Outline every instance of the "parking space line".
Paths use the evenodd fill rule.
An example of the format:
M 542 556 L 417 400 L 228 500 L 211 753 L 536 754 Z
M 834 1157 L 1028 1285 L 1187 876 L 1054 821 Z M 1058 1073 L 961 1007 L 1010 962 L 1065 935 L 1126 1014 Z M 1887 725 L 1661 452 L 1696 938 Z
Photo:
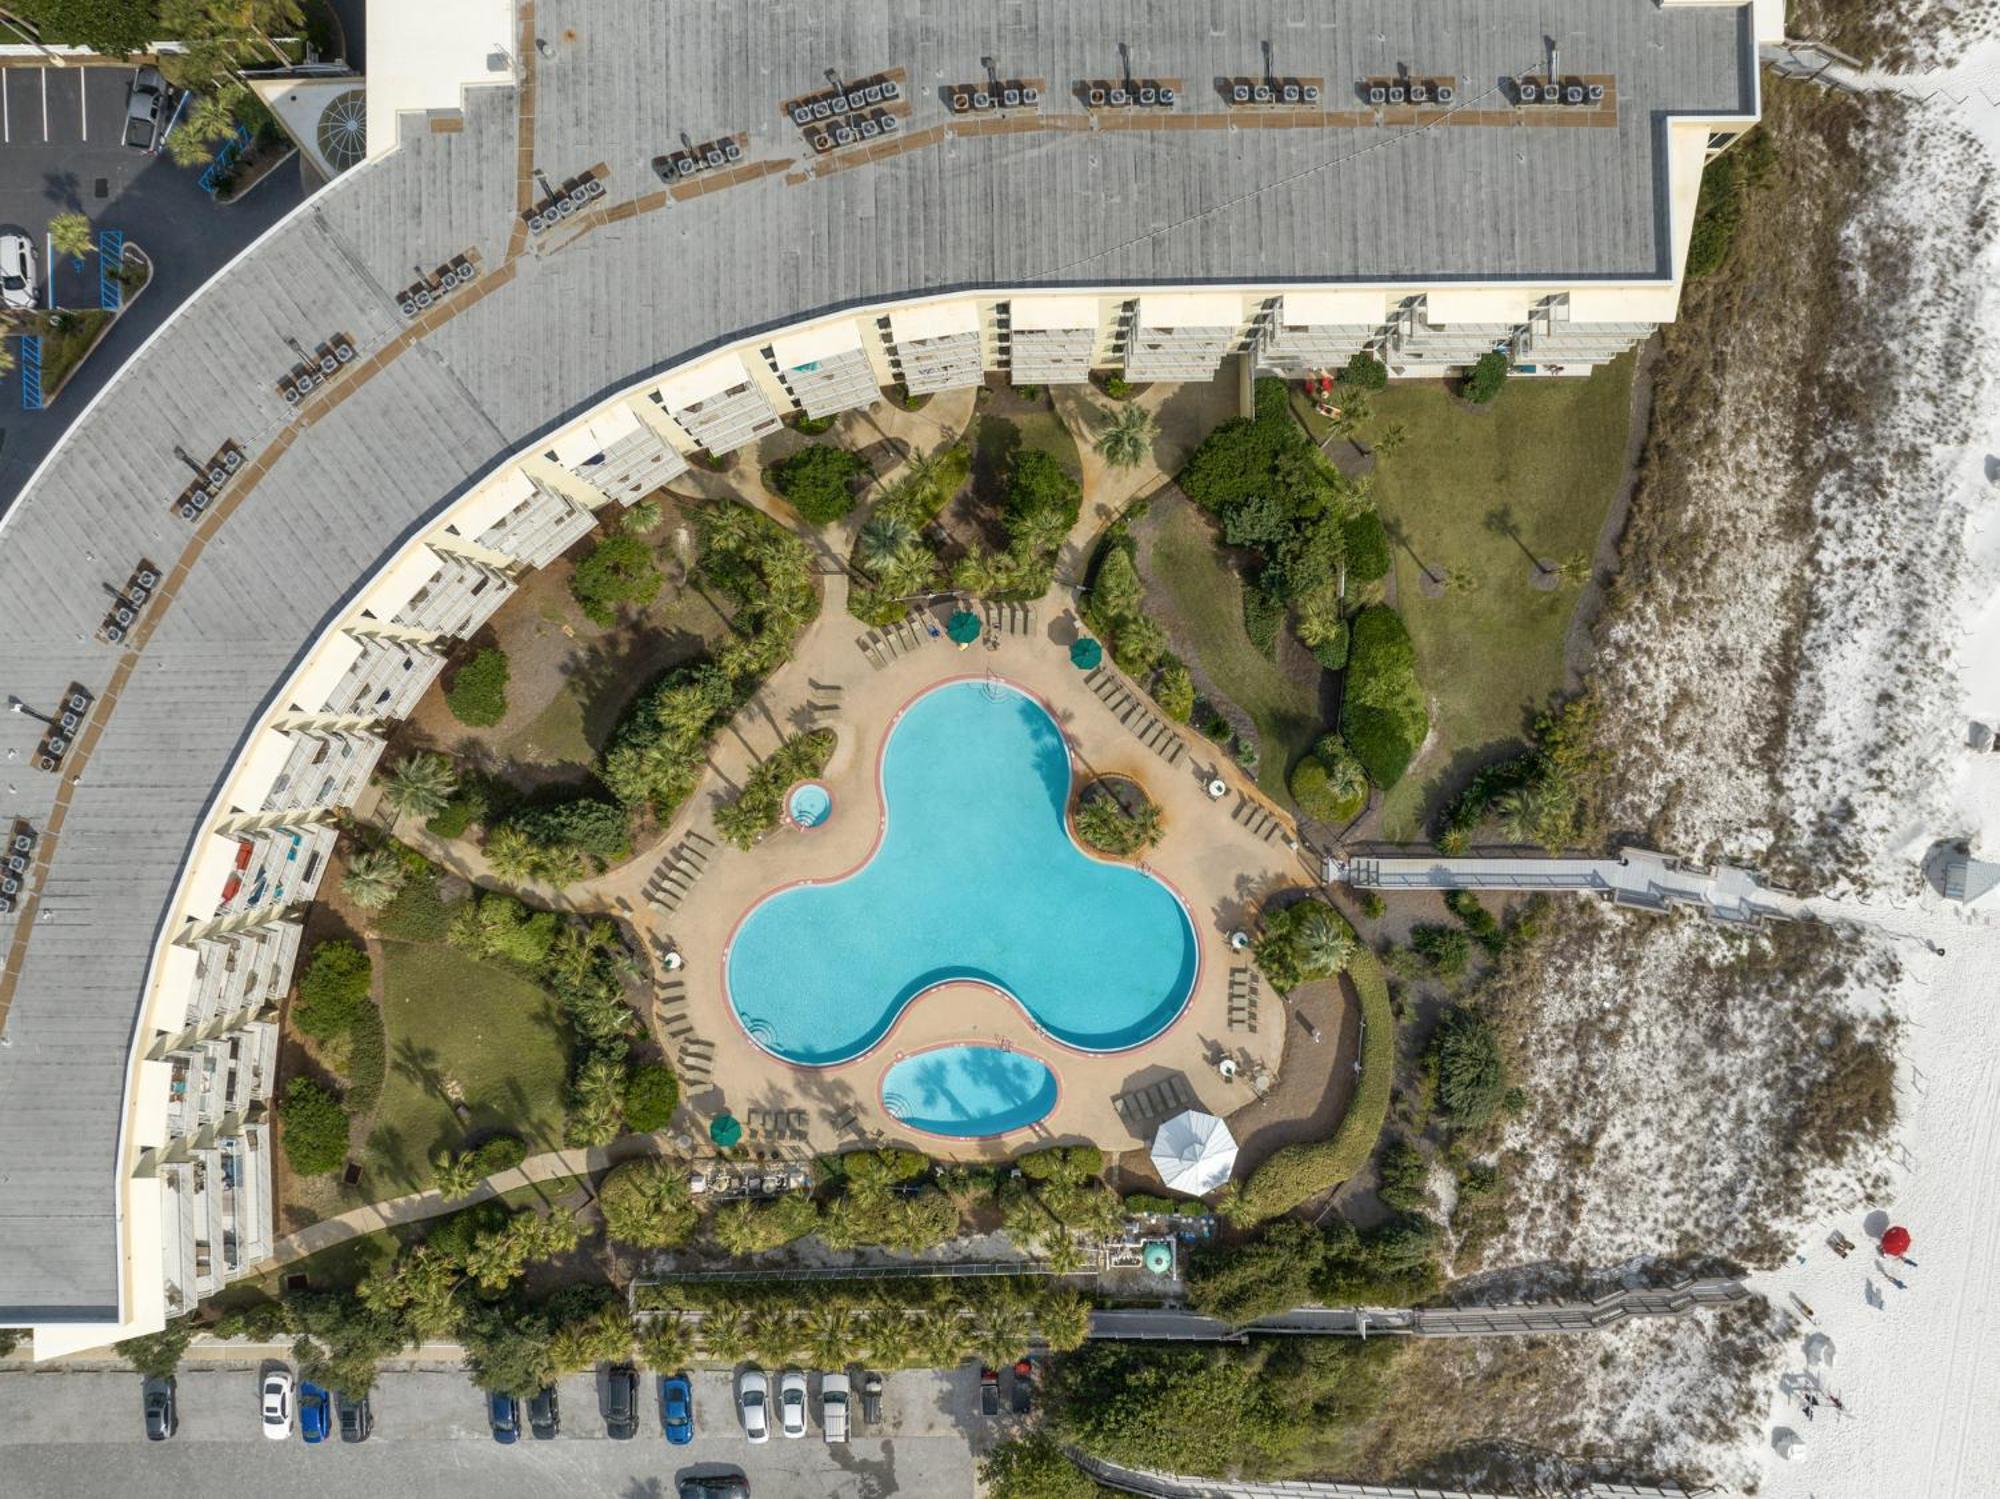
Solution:
M 87 115 L 87 102 L 89 74 L 87 70 L 79 74 L 79 107 L 82 142 L 88 142 Z
M 11 125 L 8 109 L 8 90 L 7 81 L 12 69 L 0 68 L 0 143 L 11 143 Z
M 43 142 L 47 142 L 49 138 L 47 82 L 47 72 L 46 67 L 38 68 L 40 77 L 41 91 Z

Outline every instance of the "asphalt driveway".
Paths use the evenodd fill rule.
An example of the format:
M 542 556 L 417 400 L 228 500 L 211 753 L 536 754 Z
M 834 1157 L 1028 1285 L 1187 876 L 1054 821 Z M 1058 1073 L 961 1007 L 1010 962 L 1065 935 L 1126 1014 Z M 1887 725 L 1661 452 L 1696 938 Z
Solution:
M 177 169 L 168 158 L 128 148 L 121 142 L 127 87 L 134 71 L 130 66 L 50 67 L 25 65 L 0 68 L 0 232 L 22 232 L 35 243 L 45 283 L 50 275 L 45 235 L 48 219 L 62 212 L 83 212 L 96 228 L 116 228 L 153 258 L 155 280 L 50 408 L 23 412 L 18 374 L 0 377 L 0 513 L 4 511 L 42 458 L 100 386 L 178 306 L 218 269 L 306 196 L 297 164 L 282 165 L 236 205 L 219 207 L 198 187 L 199 169 Z M 54 269 L 54 288 L 61 305 L 97 306 L 95 260 L 79 271 L 66 260 Z

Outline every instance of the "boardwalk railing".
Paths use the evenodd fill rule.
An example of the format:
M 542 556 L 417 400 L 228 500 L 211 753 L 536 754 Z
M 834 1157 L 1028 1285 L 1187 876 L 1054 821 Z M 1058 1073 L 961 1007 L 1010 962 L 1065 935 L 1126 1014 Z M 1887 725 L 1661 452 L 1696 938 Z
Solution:
M 1074 1464 L 1106 1487 L 1155 1499 L 1305 1499 L 1309 1496 L 1322 1496 L 1326 1499 L 1514 1499 L 1498 1490 L 1439 1487 L 1413 1488 L 1383 1485 L 1301 1480 L 1255 1482 L 1201 1478 L 1120 1466 L 1071 1448 L 1066 1451 Z M 1573 1491 L 1578 1499 L 1692 1499 L 1715 1491 L 1708 1488 L 1688 1489 L 1678 1485 L 1657 1486 L 1593 1482 Z

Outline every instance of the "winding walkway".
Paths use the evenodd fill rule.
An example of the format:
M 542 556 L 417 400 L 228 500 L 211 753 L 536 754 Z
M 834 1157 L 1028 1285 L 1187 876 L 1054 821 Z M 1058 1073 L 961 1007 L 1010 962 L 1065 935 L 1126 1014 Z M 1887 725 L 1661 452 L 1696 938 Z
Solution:
M 556 1150 L 528 1157 L 519 1166 L 485 1177 L 468 1197 L 447 1199 L 435 1189 L 392 1198 L 329 1217 L 275 1241 L 271 1254 L 246 1268 L 243 1279 L 253 1279 L 353 1239 L 395 1227 L 435 1218 L 524 1187 L 592 1174 L 633 1159 L 665 1154 L 672 1137 L 665 1132 L 622 1136 L 605 1146 Z

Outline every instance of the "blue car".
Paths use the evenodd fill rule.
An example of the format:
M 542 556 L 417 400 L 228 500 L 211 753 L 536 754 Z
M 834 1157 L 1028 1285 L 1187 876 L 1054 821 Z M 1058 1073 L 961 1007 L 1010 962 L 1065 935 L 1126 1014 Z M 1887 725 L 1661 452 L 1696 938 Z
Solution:
M 694 1424 L 691 1383 L 685 1373 L 660 1377 L 659 1393 L 662 1426 L 667 1442 L 676 1445 L 685 1445 L 692 1441 L 694 1434 Z
M 500 1444 L 516 1444 L 520 1438 L 520 1405 L 517 1398 L 509 1394 L 489 1392 L 488 1403 L 489 1423 L 493 1439 Z
M 298 1416 L 300 1429 L 306 1443 L 317 1444 L 325 1442 L 330 1435 L 331 1417 L 331 1404 L 328 1392 L 314 1383 L 300 1383 L 298 1390 Z

